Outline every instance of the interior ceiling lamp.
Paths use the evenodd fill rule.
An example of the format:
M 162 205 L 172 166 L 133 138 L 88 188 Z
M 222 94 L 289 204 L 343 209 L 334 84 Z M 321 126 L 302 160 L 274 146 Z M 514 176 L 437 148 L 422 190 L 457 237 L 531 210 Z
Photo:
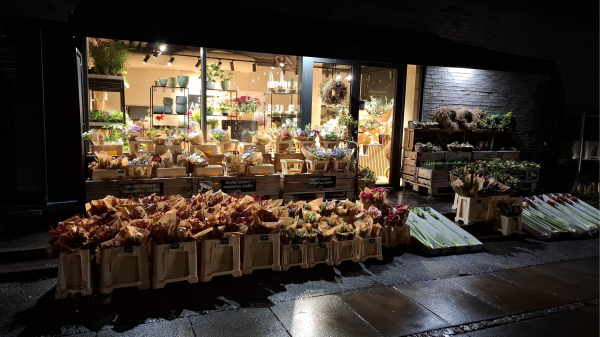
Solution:
M 252 67 L 252 71 L 255 73 L 257 70 L 257 64 L 255 63 L 253 63 Z
M 341 75 L 339 71 L 338 71 L 336 76 L 336 80 L 337 80 L 341 79 Z
M 174 57 L 171 57 L 167 63 L 168 66 L 171 66 L 175 59 Z
M 166 44 L 165 46 L 164 44 L 160 46 L 159 49 L 162 53 L 163 52 L 166 50 Z
M 153 53 L 153 57 L 156 58 L 158 57 L 159 53 L 160 52 L 156 51 Z
M 201 66 L 201 58 L 198 58 L 198 60 L 196 64 L 195 65 L 196 69 L 197 68 Z
M 351 80 L 352 78 L 351 74 L 349 74 L 344 78 L 347 80 Z
M 236 70 L 234 68 L 234 62 L 232 61 L 230 61 L 230 70 L 232 71 Z
M 144 59 L 143 62 L 145 64 L 147 63 L 150 58 L 150 56 L 151 55 L 147 54 Z
M 285 65 L 285 63 L 281 62 L 279 64 L 280 67 L 284 67 Z

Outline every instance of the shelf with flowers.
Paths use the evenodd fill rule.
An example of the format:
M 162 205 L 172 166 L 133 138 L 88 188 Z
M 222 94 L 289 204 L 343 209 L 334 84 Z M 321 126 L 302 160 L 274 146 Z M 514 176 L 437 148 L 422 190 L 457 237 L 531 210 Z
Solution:
M 236 98 L 232 101 L 235 105 L 235 109 L 239 115 L 237 119 L 244 120 L 254 120 L 254 113 L 258 112 L 262 104 L 259 99 L 248 95 L 245 95 L 240 97 Z

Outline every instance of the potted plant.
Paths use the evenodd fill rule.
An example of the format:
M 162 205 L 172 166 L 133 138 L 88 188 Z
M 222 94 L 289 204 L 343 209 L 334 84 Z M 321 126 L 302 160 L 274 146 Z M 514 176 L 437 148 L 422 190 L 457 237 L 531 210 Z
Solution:
M 377 181 L 377 177 L 374 172 L 368 167 L 364 167 L 366 168 L 361 168 L 357 173 L 359 179 L 358 180 L 359 187 L 362 191 L 365 187 L 371 188 L 369 189 L 375 188 L 375 182 Z
M 461 148 L 461 145 L 457 142 L 459 141 L 456 141 L 450 144 L 447 144 L 447 147 L 450 152 L 459 152 Z
M 221 124 L 220 123 L 220 121 L 216 119 L 210 119 L 206 122 L 211 126 L 211 129 L 215 129 L 217 125 Z
M 221 88 L 224 90 L 229 90 L 231 81 L 233 74 L 233 72 L 226 71 L 223 69 L 221 69 L 220 68 L 218 77 L 221 79 Z
M 125 70 L 128 64 L 128 61 L 132 54 L 128 46 L 123 44 L 122 41 L 108 40 L 91 40 L 89 46 L 89 55 L 90 59 L 94 65 L 93 69 L 96 74 L 117 75 L 121 76 L 126 72 Z
M 473 151 L 473 147 L 469 142 L 465 142 L 460 145 L 460 151 L 463 152 L 471 152 Z
M 206 66 L 206 88 L 210 90 L 218 90 L 217 83 L 215 78 L 219 78 L 220 77 L 220 73 L 221 67 L 216 63 L 214 63 Z M 200 75 L 200 80 L 202 77 L 202 75 Z
M 425 144 L 418 142 L 414 145 L 414 150 L 417 152 L 424 152 Z

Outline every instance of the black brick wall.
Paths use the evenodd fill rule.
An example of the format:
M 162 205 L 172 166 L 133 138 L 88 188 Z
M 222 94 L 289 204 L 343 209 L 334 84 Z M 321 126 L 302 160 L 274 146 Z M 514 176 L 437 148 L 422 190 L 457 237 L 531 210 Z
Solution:
M 444 67 L 427 67 L 423 95 L 422 120 L 432 119 L 435 112 L 440 106 L 479 108 L 489 114 L 502 114 L 512 111 L 517 121 L 517 127 L 521 144 L 520 149 L 527 153 L 530 159 L 538 158 L 541 154 L 543 142 L 549 142 L 547 138 L 553 136 L 546 130 L 547 124 L 542 122 L 549 119 L 548 115 L 552 111 L 546 111 L 544 107 L 554 104 L 557 98 L 552 96 L 550 89 L 550 75 L 545 75 Z

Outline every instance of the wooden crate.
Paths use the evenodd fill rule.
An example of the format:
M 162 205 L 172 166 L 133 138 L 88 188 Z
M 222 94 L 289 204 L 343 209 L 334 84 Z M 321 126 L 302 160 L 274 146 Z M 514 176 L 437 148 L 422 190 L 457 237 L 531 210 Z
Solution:
M 340 265 L 342 262 L 347 261 L 358 262 L 358 258 L 356 244 L 356 240 L 339 241 L 335 238 L 332 240 L 333 256 L 334 265 Z
M 173 154 L 181 154 L 183 151 L 181 144 L 175 145 L 161 145 L 158 144 L 154 145 L 154 154 L 162 155 L 168 151 L 169 151 Z
M 260 195 L 267 197 L 269 199 L 280 199 L 280 175 L 260 175 L 258 176 L 225 176 L 200 178 L 193 178 L 194 194 L 203 193 L 209 190 L 217 191 L 222 190 L 226 193 L 236 193 L 239 195 L 250 195 L 254 193 Z
M 500 215 L 498 218 L 498 229 L 503 235 L 508 236 L 515 234 L 524 234 L 522 230 L 523 226 L 521 216 L 511 217 Z
M 415 136 L 415 129 L 411 129 L 405 128 L 404 130 L 404 134 L 403 149 L 412 151 L 414 147 L 415 141 L 414 142 Z
M 489 197 L 478 197 L 473 198 L 465 197 L 457 195 L 457 204 L 455 222 L 461 222 L 465 225 L 471 225 L 477 222 L 481 222 L 485 221 L 486 215 L 488 209 Z
M 119 144 L 115 145 L 92 145 L 92 149 L 91 150 L 94 155 L 97 152 L 106 152 L 110 155 L 122 155 L 123 153 L 123 146 Z
M 193 173 L 194 177 L 213 176 L 223 176 L 224 174 L 224 170 L 223 166 L 219 165 L 209 165 L 205 167 L 202 167 L 198 165 L 195 165 Z
M 420 178 L 424 178 L 429 180 L 434 179 L 440 179 L 442 178 L 448 180 L 449 178 L 449 171 L 447 170 L 435 170 L 424 168 L 418 168 L 418 177 Z
M 497 158 L 511 160 L 520 160 L 521 154 L 521 152 L 519 151 L 497 151 Z
M 238 162 L 236 163 L 223 163 L 225 175 L 230 176 L 244 175 L 246 173 L 246 169 L 247 163 L 243 162 Z
M 138 164 L 136 165 L 129 165 L 125 167 L 126 174 L 126 178 L 129 179 L 151 179 L 152 177 L 152 170 L 153 172 L 152 164 Z M 136 175 L 135 173 L 135 169 L 141 167 L 145 169 L 145 174 L 141 175 Z
M 279 154 L 286 153 L 291 153 L 296 152 L 296 150 L 294 146 L 294 142 L 291 140 L 287 141 L 274 141 L 273 144 L 273 150 L 274 152 Z
M 278 232 L 273 234 L 244 235 L 243 240 L 243 244 L 242 271 L 244 275 L 251 274 L 254 270 L 267 269 L 271 269 L 274 271 L 281 271 L 280 248 L 280 237 Z
M 313 147 L 315 147 L 315 141 L 304 141 L 294 140 L 294 144 L 297 152 L 300 153 L 301 153 L 301 148 L 304 148 L 308 146 Z
M 417 160 L 408 158 L 404 158 L 404 165 L 413 166 L 417 166 Z
M 340 142 L 339 140 L 335 141 L 331 141 L 323 140 L 319 143 L 321 143 L 321 147 L 328 149 L 334 149 L 334 148 L 339 146 Z
M 58 270 L 58 277 L 55 292 L 55 299 L 61 299 L 73 294 L 74 295 L 79 293 L 84 296 L 92 295 L 93 289 L 91 271 L 91 266 L 90 249 L 81 249 L 74 253 L 60 252 L 58 260 L 59 267 Z
M 356 172 L 333 172 L 329 173 L 315 173 L 293 174 L 281 174 L 280 189 L 285 203 L 293 199 L 317 198 L 321 197 L 328 198 L 347 198 L 354 199 L 356 186 Z
M 308 248 L 307 244 L 301 244 L 287 245 L 281 244 L 281 270 L 285 271 L 294 266 L 299 266 L 302 268 L 308 268 L 308 259 L 307 254 Z
M 418 170 L 416 166 L 406 165 L 404 165 L 403 168 L 403 173 L 414 176 L 417 176 L 417 170 Z
M 219 141 L 217 142 L 219 149 L 219 153 L 223 154 L 228 152 L 235 151 L 239 149 L 239 141 L 237 140 L 231 139 L 233 140 L 223 141 Z
M 296 159 L 281 159 L 281 172 L 284 174 L 301 174 L 302 172 L 303 166 L 305 165 L 305 161 L 304 160 Z
M 97 170 L 92 170 L 92 173 L 91 180 L 100 180 L 98 181 L 107 180 L 111 180 L 122 179 L 126 177 L 126 171 L 123 169 L 101 169 Z
M 383 226 L 380 231 L 378 236 L 381 240 L 381 246 L 384 247 L 392 247 L 390 242 L 391 238 L 391 227 L 389 226 Z
M 192 178 L 183 177 L 181 178 L 159 178 L 151 179 L 129 180 L 93 181 L 86 181 L 86 202 L 93 200 L 101 199 L 109 195 L 127 198 L 131 192 L 136 196 L 143 195 L 148 195 L 155 193 L 158 195 L 173 195 L 177 194 L 189 199 L 192 195 Z
M 239 152 L 244 153 L 247 149 L 252 148 L 253 148 L 260 152 L 264 154 L 267 154 L 269 149 L 267 145 L 260 145 L 247 142 L 240 142 L 239 145 Z
M 475 153 L 473 152 L 445 152 L 445 161 L 471 161 L 472 159 L 472 153 Z
M 410 225 L 404 225 L 402 226 L 393 226 L 389 227 L 390 229 L 390 247 L 396 247 L 400 245 L 408 245 L 410 242 Z
M 330 171 L 333 172 L 348 172 L 350 167 L 351 160 L 341 160 L 331 159 L 330 162 Z
M 417 179 L 416 176 L 403 173 L 402 175 L 403 181 L 406 181 L 413 182 Z
M 222 240 L 220 239 L 198 241 L 197 244 L 201 245 L 200 267 L 200 275 L 199 277 L 201 282 L 209 282 L 214 276 L 229 275 L 236 277 L 242 276 L 241 263 L 241 242 L 240 237 L 233 237 L 231 238 Z
M 154 149 L 154 145 L 152 141 L 148 140 L 138 139 L 139 140 L 132 141 L 128 141 L 130 149 L 130 153 L 133 155 L 140 154 L 141 152 L 146 153 L 153 153 Z
M 498 158 L 498 155 L 496 151 L 473 151 L 472 154 L 472 159 L 475 160 L 484 160 Z
M 152 257 L 153 261 L 152 268 L 153 273 L 152 278 L 152 285 L 154 289 L 161 289 L 168 283 L 186 281 L 190 283 L 197 283 L 199 279 L 198 274 L 197 245 L 195 241 L 166 244 L 159 245 L 154 242 L 152 246 Z
M 307 165 L 307 171 L 313 173 L 315 173 L 328 172 L 329 160 L 324 160 L 318 161 L 320 160 L 315 160 L 305 159 L 305 161 Z
M 363 262 L 370 258 L 376 258 L 379 260 L 383 260 L 382 251 L 381 237 L 371 238 L 362 238 L 357 236 L 356 239 L 357 257 L 359 261 Z
M 422 178 L 418 178 L 417 182 L 425 187 L 430 188 L 450 187 L 450 184 L 448 178 L 435 178 L 430 180 L 428 179 Z
M 218 146 L 215 144 L 203 144 L 199 145 L 190 145 L 190 152 L 195 154 L 196 150 L 197 150 L 202 152 L 207 155 L 217 155 L 218 153 Z
M 404 151 L 405 155 L 405 158 L 411 159 L 417 161 L 444 161 L 445 159 L 445 153 L 447 152 L 424 152 L 408 151 Z
M 324 263 L 329 266 L 333 266 L 333 251 L 331 242 L 321 242 L 317 243 L 311 243 L 307 244 L 308 248 L 307 258 L 308 260 L 308 268 L 311 268 L 318 264 Z
M 247 168 L 247 174 L 250 175 L 271 175 L 275 173 L 274 165 L 270 164 L 266 164 L 264 163 L 258 166 L 252 166 L 248 165 Z
M 156 177 L 159 178 L 167 178 L 184 177 L 187 175 L 187 171 L 186 167 L 172 167 L 170 168 L 156 168 Z
M 275 170 L 276 172 L 280 172 L 282 171 L 281 160 L 284 159 L 295 159 L 302 160 L 303 162 L 303 169 L 302 167 L 303 172 L 306 172 L 306 163 L 304 163 L 305 158 L 303 154 L 301 153 L 272 153 L 270 157 L 271 158 L 271 162 L 269 162 L 275 166 Z M 268 155 L 267 157 L 264 158 L 268 158 Z
M 102 294 L 110 294 L 115 288 L 136 287 L 141 290 L 150 288 L 149 265 L 149 248 L 147 244 L 142 246 L 119 247 L 109 248 L 99 248 L 96 252 L 96 260 L 100 265 L 100 281 L 99 292 Z

